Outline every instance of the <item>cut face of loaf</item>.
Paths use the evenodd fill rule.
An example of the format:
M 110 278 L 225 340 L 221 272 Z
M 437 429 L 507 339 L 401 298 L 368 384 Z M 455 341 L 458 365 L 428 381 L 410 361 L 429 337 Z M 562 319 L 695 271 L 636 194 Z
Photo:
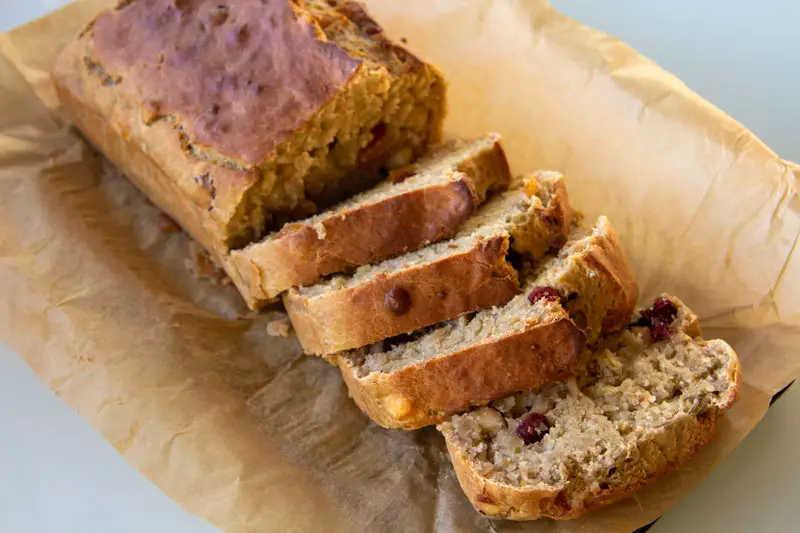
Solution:
M 511 249 L 518 253 L 534 255 L 550 247 L 558 247 L 565 241 L 572 216 L 562 176 L 553 172 L 525 178 L 523 183 L 489 201 L 465 223 L 455 237 L 377 264 L 360 268 L 352 276 L 337 276 L 317 285 L 289 290 L 283 300 L 305 353 L 327 355 L 358 347 L 457 317 L 462 314 L 505 303 L 519 293 L 518 272 L 512 264 Z
M 588 356 L 578 377 L 543 387 L 537 391 L 513 395 L 440 424 L 460 483 L 471 502 L 481 513 L 498 518 L 528 520 L 544 517 L 560 519 L 575 518 L 594 508 L 611 502 L 647 485 L 683 463 L 708 442 L 715 430 L 717 416 L 734 404 L 740 381 L 740 365 L 734 350 L 722 340 L 705 341 L 692 335 L 699 333 L 694 315 L 675 298 L 665 295 L 633 326 L 602 340 L 596 350 Z
M 317 283 L 326 275 L 349 271 L 359 266 L 373 264 L 389 258 L 453 236 L 465 220 L 474 214 L 489 192 L 506 189 L 511 179 L 508 164 L 497 134 L 470 142 L 454 141 L 434 150 L 415 164 L 393 171 L 387 179 L 375 187 L 348 200 L 320 214 L 299 222 L 290 224 L 261 241 L 231 253 L 232 268 L 238 275 L 234 280 L 253 308 L 270 301 L 289 288 Z
M 374 184 L 382 168 L 392 169 L 410 163 L 431 143 L 439 142 L 445 109 L 445 85 L 440 72 L 387 39 L 380 28 L 357 3 L 331 0 L 230 0 L 221 4 L 195 1 L 141 0 L 124 2 L 101 13 L 64 51 L 52 75 L 58 94 L 72 121 L 140 188 L 222 263 L 229 250 L 242 247 L 288 220 L 301 218 Z
M 413 429 L 440 422 L 450 415 L 476 405 L 482 405 L 516 391 L 527 390 L 570 375 L 588 336 L 595 340 L 602 330 L 613 331 L 627 323 L 637 298 L 637 288 L 618 236 L 605 217 L 600 217 L 592 230 L 576 229 L 559 253 L 543 261 L 526 280 L 523 291 L 504 306 L 481 310 L 474 314 L 417 332 L 405 340 L 392 339 L 337 356 L 337 362 L 352 397 L 362 410 L 377 423 L 386 427 Z M 592 329 L 583 331 L 575 324 L 578 320 Z

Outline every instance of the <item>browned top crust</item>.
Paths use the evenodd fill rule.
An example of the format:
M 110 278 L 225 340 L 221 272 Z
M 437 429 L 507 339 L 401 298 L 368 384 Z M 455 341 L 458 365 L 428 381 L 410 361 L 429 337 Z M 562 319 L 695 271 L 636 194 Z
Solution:
M 205 151 L 212 148 L 212 159 L 232 159 L 247 165 L 258 165 L 340 89 L 362 63 L 325 39 L 316 26 L 303 17 L 308 17 L 284 0 L 228 0 L 224 3 L 214 0 L 135 0 L 100 14 L 84 38 L 91 38 L 90 57 L 85 58 L 112 83 L 123 84 L 143 95 L 145 123 L 171 116 L 182 127 L 183 142 Z

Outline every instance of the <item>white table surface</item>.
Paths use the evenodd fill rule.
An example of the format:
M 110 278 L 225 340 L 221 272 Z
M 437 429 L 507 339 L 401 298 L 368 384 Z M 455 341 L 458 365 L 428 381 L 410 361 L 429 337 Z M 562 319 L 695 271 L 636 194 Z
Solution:
M 180 508 L 129 465 L 94 430 L 41 383 L 23 361 L 0 343 L 0 532 L 31 533 L 71 532 L 90 533 L 211 533 L 216 529 Z M 785 158 L 800 161 L 800 44 L 796 33 L 800 3 L 787 0 L 742 1 L 692 0 L 552 0 L 555 6 L 578 19 L 619 37 L 681 77 L 689 86 L 742 122 Z M 657 523 L 651 532 L 800 532 L 800 384 L 785 394 L 743 444 L 695 491 Z M 0 0 L 0 31 L 6 31 L 67 2 L 59 0 Z

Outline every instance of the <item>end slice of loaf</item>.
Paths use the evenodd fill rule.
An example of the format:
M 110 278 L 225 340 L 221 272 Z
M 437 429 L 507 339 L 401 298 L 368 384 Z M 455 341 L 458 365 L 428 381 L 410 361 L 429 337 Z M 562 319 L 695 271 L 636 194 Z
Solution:
M 292 289 L 284 295 L 283 300 L 299 339 L 307 354 L 328 355 L 355 348 L 451 319 L 479 309 L 504 304 L 520 292 L 518 273 L 512 262 L 512 250 L 532 257 L 551 247 L 560 247 L 566 239 L 572 216 L 562 175 L 554 173 L 543 173 L 526 179 L 512 189 L 493 198 L 465 223 L 455 237 L 377 264 L 360 268 L 352 276 L 337 276 L 317 285 Z
M 602 330 L 613 331 L 626 324 L 635 306 L 638 292 L 627 258 L 614 229 L 605 217 L 600 217 L 592 230 L 576 229 L 559 253 L 542 262 L 524 284 L 524 291 L 502 307 L 489 309 L 416 333 L 412 339 L 405 342 L 390 340 L 339 355 L 337 362 L 352 397 L 362 410 L 377 423 L 385 427 L 413 429 L 440 422 L 450 415 L 476 405 L 481 405 L 517 391 L 529 389 L 570 376 L 587 337 L 595 340 Z M 590 325 L 590 329 L 581 332 L 575 321 Z M 535 296 L 551 288 L 551 298 Z
M 435 150 L 416 163 L 392 172 L 387 180 L 323 213 L 286 226 L 257 243 L 231 253 L 230 263 L 237 275 L 234 280 L 250 306 L 254 309 L 272 300 L 291 287 L 316 284 L 326 275 L 348 271 L 363 265 L 369 265 L 453 236 L 485 200 L 489 192 L 507 189 L 511 180 L 510 171 L 498 134 L 493 134 L 470 142 L 454 141 Z
M 717 417 L 736 401 L 741 377 L 740 365 L 734 350 L 722 340 L 701 340 L 694 315 L 676 298 L 662 294 L 662 298 L 677 308 L 666 338 L 657 341 L 647 328 L 637 324 L 601 341 L 597 349 L 590 354 L 580 375 L 565 382 L 548 385 L 537 391 L 514 395 L 453 418 L 438 426 L 445 437 L 455 470 L 466 495 L 479 512 L 492 517 L 526 521 L 543 517 L 562 519 L 577 518 L 593 508 L 612 502 L 655 481 L 693 456 L 714 435 Z

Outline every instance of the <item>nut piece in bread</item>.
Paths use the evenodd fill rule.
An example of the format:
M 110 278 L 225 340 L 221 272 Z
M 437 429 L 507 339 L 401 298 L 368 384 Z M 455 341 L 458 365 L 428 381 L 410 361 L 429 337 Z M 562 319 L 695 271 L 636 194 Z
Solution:
M 511 178 L 507 161 L 497 133 L 472 141 L 453 141 L 432 151 L 416 163 L 394 171 L 380 184 L 322 213 L 296 223 L 291 223 L 260 241 L 231 253 L 230 260 L 237 275 L 234 279 L 253 309 L 272 300 L 291 287 L 313 285 L 329 274 L 351 271 L 358 267 L 375 263 L 453 236 L 463 224 L 485 200 L 488 193 L 507 189 Z
M 406 339 L 391 339 L 338 355 L 337 361 L 351 396 L 364 412 L 378 424 L 386 427 L 412 429 L 440 422 L 450 415 L 476 405 L 481 405 L 520 390 L 528 390 L 570 376 L 588 336 L 596 340 L 602 329 L 613 331 L 626 324 L 635 306 L 637 289 L 626 255 L 610 222 L 601 216 L 591 230 L 576 228 L 563 248 L 556 254 L 547 258 L 528 276 L 522 293 L 500 308 L 487 309 L 416 333 Z M 410 407 L 400 416 L 386 404 L 385 398 L 393 398 L 403 396 Z M 588 327 L 583 331 L 574 323 L 576 314 Z M 550 297 L 531 298 L 538 294 Z
M 498 400 L 483 409 L 494 409 L 503 421 L 486 423 L 487 416 L 478 410 L 455 416 L 440 425 L 458 478 L 468 498 L 478 511 L 495 519 L 530 520 L 545 517 L 560 519 L 576 518 L 597 507 L 619 499 L 655 481 L 691 458 L 714 435 L 717 417 L 736 401 L 741 378 L 740 364 L 734 350 L 722 340 L 705 340 L 690 335 L 698 332 L 692 313 L 676 297 L 661 295 L 677 309 L 667 329 L 668 336 L 658 341 L 641 321 L 601 341 L 586 360 L 578 377 Z
M 350 276 L 336 276 L 317 285 L 289 290 L 283 300 L 304 350 L 310 354 L 327 355 L 361 346 L 409 332 L 481 309 L 504 304 L 520 292 L 517 267 L 513 264 L 516 254 L 533 256 L 550 243 L 563 242 L 564 225 L 549 222 L 554 212 L 569 225 L 572 215 L 561 174 L 542 177 L 530 176 L 526 182 L 537 181 L 538 195 L 532 195 L 522 183 L 490 200 L 465 223 L 454 238 L 358 270 Z M 391 294 L 404 294 L 404 304 L 400 310 Z

